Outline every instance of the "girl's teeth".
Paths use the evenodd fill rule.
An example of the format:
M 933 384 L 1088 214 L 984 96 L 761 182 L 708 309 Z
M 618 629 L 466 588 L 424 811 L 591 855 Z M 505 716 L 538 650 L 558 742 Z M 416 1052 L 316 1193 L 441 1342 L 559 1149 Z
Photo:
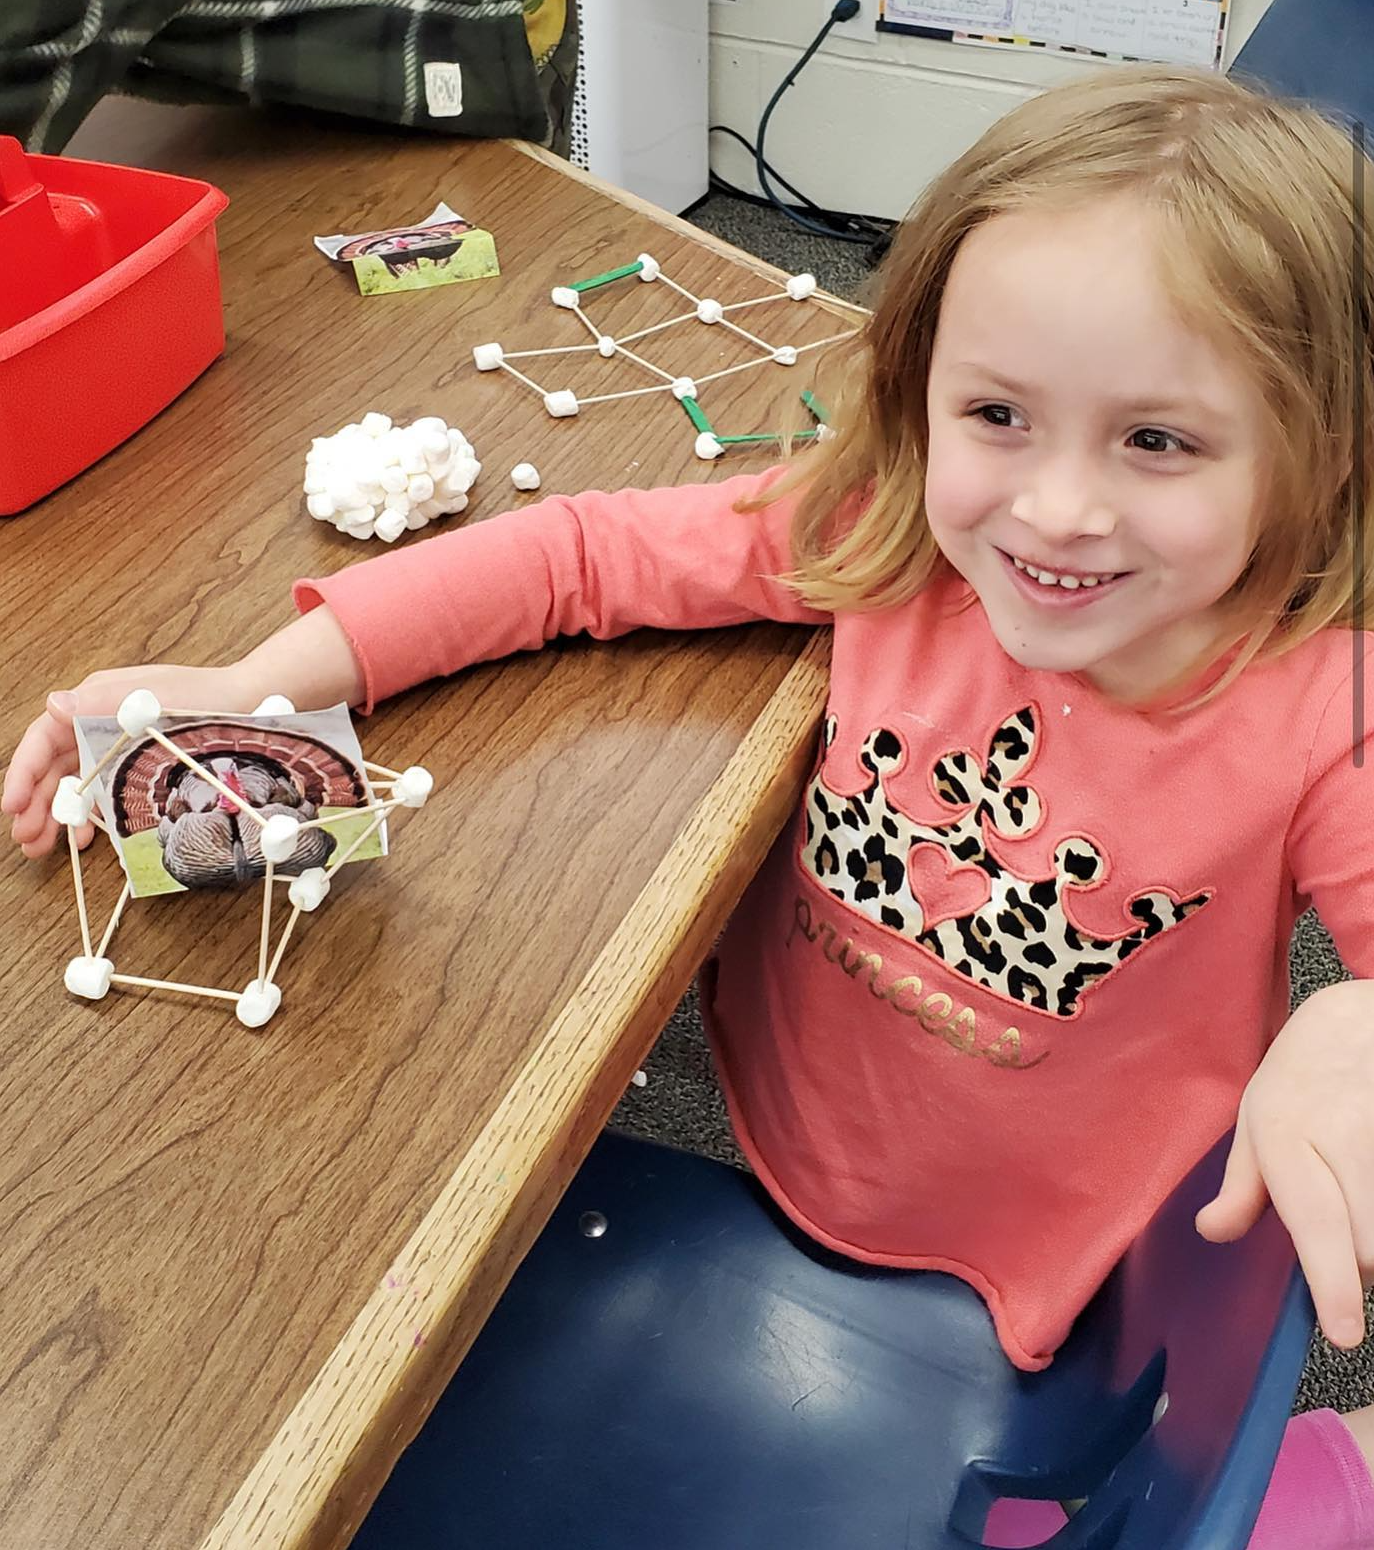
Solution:
M 1016 568 L 1026 573 L 1040 584 L 1046 586 L 1060 586 L 1071 590 L 1079 587 L 1092 588 L 1102 582 L 1114 579 L 1111 574 L 1086 577 L 1063 575 L 1035 569 L 1013 556 L 1013 563 Z

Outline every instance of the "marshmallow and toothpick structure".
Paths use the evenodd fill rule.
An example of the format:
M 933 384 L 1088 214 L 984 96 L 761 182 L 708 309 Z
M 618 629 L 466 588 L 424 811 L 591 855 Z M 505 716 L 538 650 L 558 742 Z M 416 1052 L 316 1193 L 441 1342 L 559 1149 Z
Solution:
M 803 302 L 817 290 L 814 276 L 805 273 L 791 276 L 783 289 L 758 298 L 725 305 L 713 298 L 699 298 L 663 273 L 656 259 L 641 253 L 635 262 L 552 290 L 553 305 L 572 312 L 593 337 L 593 344 L 508 352 L 496 341 L 474 347 L 473 360 L 479 371 L 501 369 L 541 397 L 548 413 L 557 418 L 572 416 L 592 404 L 667 392 L 677 399 L 697 431 L 694 451 L 702 460 L 718 459 L 730 445 L 780 440 L 779 434 L 720 435 L 697 401 L 700 385 L 768 363 L 792 367 L 801 355 L 853 337 L 855 328 L 808 344 L 774 346 L 736 323 L 727 315 L 781 300 Z M 755 359 L 694 378 L 669 373 L 628 346 L 674 326 L 695 321 L 729 330 L 761 352 Z M 691 303 L 691 312 L 622 336 L 607 335 L 590 319 L 581 302 L 588 293 L 634 276 L 644 283 L 658 281 Z M 603 359 L 623 358 L 660 380 L 649 386 L 579 398 L 568 389 L 546 390 L 510 361 L 595 351 Z M 811 394 L 803 393 L 802 398 L 818 422 L 816 429 L 797 433 L 798 441 L 828 434 L 827 418 Z
M 238 1021 L 253 1029 L 266 1023 L 280 1006 L 281 989 L 274 979 L 300 914 L 315 910 L 329 893 L 333 873 L 374 835 L 392 808 L 423 806 L 434 786 L 431 774 L 418 765 L 399 772 L 364 761 L 370 787 L 388 793 L 365 808 L 303 822 L 280 812 L 266 817 L 155 726 L 163 711 L 156 697 L 144 688 L 127 695 L 116 712 L 122 734 L 84 778 L 71 774 L 60 779 L 51 808 L 54 819 L 67 828 L 83 953 L 67 964 L 63 980 L 69 992 L 95 1001 L 104 998 L 112 984 L 167 990 L 234 1002 Z M 105 766 L 135 739 L 149 737 L 233 804 L 242 820 L 258 824 L 262 853 L 266 863 L 257 974 L 241 992 L 118 973 L 105 955 L 133 888 L 127 879 L 98 945 L 93 945 L 75 829 L 88 823 L 108 834 L 107 826 L 96 816 L 93 784 Z M 313 867 L 292 878 L 287 892 L 292 908 L 274 951 L 269 954 L 275 866 L 291 860 L 302 832 L 341 820 L 371 814 L 372 822 L 324 867 Z M 283 696 L 270 696 L 252 715 L 289 715 L 295 708 Z

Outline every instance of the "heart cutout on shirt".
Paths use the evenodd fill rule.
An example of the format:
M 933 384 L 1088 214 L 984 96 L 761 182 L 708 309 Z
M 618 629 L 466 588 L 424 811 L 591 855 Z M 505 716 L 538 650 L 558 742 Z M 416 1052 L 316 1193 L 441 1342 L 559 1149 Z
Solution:
M 968 863 L 961 863 L 936 842 L 922 842 L 915 846 L 908 861 L 908 875 L 913 894 L 922 905 L 925 929 L 930 929 L 945 920 L 974 912 L 987 902 L 991 895 L 990 880 L 984 872 Z

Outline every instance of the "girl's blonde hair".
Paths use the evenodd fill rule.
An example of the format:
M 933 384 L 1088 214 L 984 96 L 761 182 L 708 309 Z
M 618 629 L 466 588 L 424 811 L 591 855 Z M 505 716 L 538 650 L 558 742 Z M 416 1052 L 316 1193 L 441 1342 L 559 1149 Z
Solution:
M 1250 562 L 1218 609 L 1225 628 L 1214 649 L 1150 698 L 1165 698 L 1234 651 L 1225 671 L 1189 707 L 1219 695 L 1253 659 L 1280 655 L 1327 626 L 1362 627 L 1362 596 L 1374 526 L 1363 475 L 1373 473 L 1374 377 L 1370 367 L 1374 255 L 1369 164 L 1346 129 L 1314 108 L 1236 79 L 1175 66 L 1119 67 L 1037 95 L 1003 117 L 927 188 L 904 222 L 882 267 L 881 291 L 835 406 L 835 436 L 817 445 L 747 510 L 799 490 L 789 582 L 805 603 L 828 612 L 899 604 L 949 570 L 926 521 L 924 479 L 929 443 L 925 393 L 943 290 L 958 248 L 970 231 L 1003 212 L 1063 210 L 1121 193 L 1142 199 L 1155 217 L 1163 282 L 1182 321 L 1249 370 L 1262 391 L 1274 455 Z

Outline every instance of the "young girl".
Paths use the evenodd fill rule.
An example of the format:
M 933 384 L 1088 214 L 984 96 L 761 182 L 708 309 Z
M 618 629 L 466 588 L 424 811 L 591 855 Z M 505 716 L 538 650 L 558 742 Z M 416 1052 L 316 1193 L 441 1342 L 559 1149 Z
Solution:
M 96 674 L 48 703 L 15 752 L 2 803 L 28 856 L 50 850 L 55 781 L 75 767 L 71 715 L 109 711 L 136 685 L 172 703 L 247 709 L 274 691 L 307 708 L 345 700 L 362 708 L 428 678 L 582 630 L 604 639 L 641 626 L 710 627 L 759 618 L 833 625 L 833 675 L 821 754 L 798 815 L 758 874 L 703 974 L 702 1005 L 736 1132 L 757 1173 L 790 1216 L 821 1242 L 860 1261 L 953 1272 L 984 1295 L 1010 1361 L 1043 1369 L 1114 1262 L 1216 1137 L 1237 1127 L 1223 1189 L 1197 1220 L 1208 1239 L 1240 1236 L 1271 1200 L 1293 1236 L 1326 1335 L 1346 1348 L 1363 1338 L 1362 1283 L 1374 1276 L 1374 877 L 1363 725 L 1351 736 L 1370 653 L 1356 601 L 1368 545 L 1374 229 L 1355 242 L 1355 159 L 1346 133 L 1313 112 L 1206 73 L 1139 66 L 1051 90 L 1010 112 L 926 191 L 894 242 L 852 393 L 838 405 L 838 434 L 786 468 L 685 488 L 556 498 L 295 586 L 301 617 L 227 668 L 144 667 Z M 1324 1411 L 1292 1421 L 1252 1545 L 1307 1550 L 1374 1544 L 1374 1421 Z M 1314 903 L 1354 976 L 1288 1012 L 1287 946 L 1296 915 Z M 998 1543 L 1038 1543 L 1051 1527 L 1023 1521 L 989 1530 Z

